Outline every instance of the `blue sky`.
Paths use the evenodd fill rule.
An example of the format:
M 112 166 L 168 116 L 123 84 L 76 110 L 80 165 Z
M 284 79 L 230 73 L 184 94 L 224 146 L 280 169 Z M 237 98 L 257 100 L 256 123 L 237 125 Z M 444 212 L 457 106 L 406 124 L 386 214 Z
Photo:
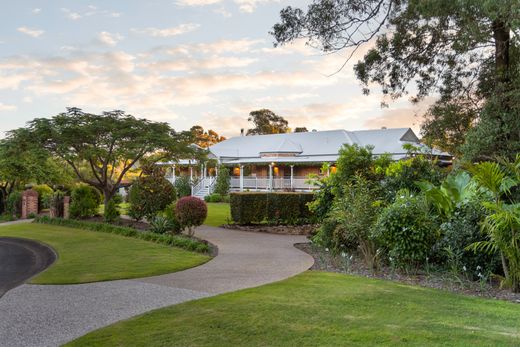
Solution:
M 239 0 L 163 0 L 75 1 L 70 0 L 26 1 L 3 4 L 0 26 L 0 132 L 13 129 L 36 117 L 50 117 L 65 110 L 69 106 L 80 107 L 89 112 L 122 109 L 136 116 L 170 123 L 176 129 L 182 130 L 198 124 L 228 136 L 237 135 L 242 127 L 247 128 L 247 116 L 250 111 L 267 107 L 289 120 L 291 127 L 301 126 L 321 130 L 344 128 L 350 130 L 402 126 L 417 129 L 419 119 L 413 115 L 423 112 L 427 102 L 413 107 L 406 99 L 392 103 L 388 109 L 380 109 L 381 96 L 376 92 L 364 97 L 352 71 L 352 65 L 368 47 L 361 50 L 343 70 L 331 76 L 343 63 L 348 52 L 330 55 L 324 55 L 300 42 L 282 48 L 273 48 L 269 30 L 277 22 L 280 9 L 286 6 L 305 6 L 307 1 Z

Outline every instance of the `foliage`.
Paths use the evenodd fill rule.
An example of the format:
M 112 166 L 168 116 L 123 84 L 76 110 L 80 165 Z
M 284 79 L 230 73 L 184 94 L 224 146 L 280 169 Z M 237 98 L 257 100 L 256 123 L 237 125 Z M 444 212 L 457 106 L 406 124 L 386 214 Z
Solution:
M 32 187 L 32 189 L 38 192 L 38 198 L 39 210 L 46 209 L 50 208 L 50 199 L 53 193 L 54 192 L 52 188 L 45 184 L 41 184 L 43 185 L 36 185 Z
M 191 195 L 191 188 L 190 177 L 186 176 L 177 176 L 175 182 L 175 188 L 177 195 L 178 198 L 180 198 Z
M 194 232 L 193 227 L 199 226 L 203 224 L 207 216 L 208 209 L 206 203 L 202 200 L 198 198 L 194 197 L 183 197 L 178 200 L 176 204 L 175 210 L 175 214 L 182 228 L 188 231 L 188 235 L 193 236 Z
M 204 197 L 204 200 L 207 202 L 216 203 L 225 202 L 225 200 L 228 196 L 229 195 L 224 196 L 220 194 L 216 193 L 214 193 Z
M 363 147 L 356 144 L 351 145 L 345 144 L 339 151 L 339 156 L 336 164 L 337 168 L 337 172 L 335 175 L 335 179 L 339 181 L 339 185 L 347 184 L 358 176 L 364 177 L 368 179 L 373 179 L 375 175 L 374 164 L 374 157 L 372 152 L 373 148 L 372 146 L 365 146 Z
M 405 191 L 401 191 L 392 205 L 385 207 L 379 216 L 374 228 L 374 235 L 379 243 L 388 254 L 390 261 L 401 267 L 414 269 L 425 263 L 430 255 L 433 246 L 440 236 L 433 216 L 429 215 L 429 210 L 426 202 L 423 196 L 415 196 Z
M 261 110 L 251 111 L 249 114 L 248 121 L 253 123 L 254 127 L 247 130 L 247 135 L 257 135 L 274 134 L 285 133 L 289 132 L 288 123 L 289 122 L 282 117 L 277 115 L 272 111 L 267 109 L 259 109 Z
M 14 191 L 16 192 L 13 192 L 7 197 L 6 202 L 6 213 L 12 216 L 19 217 L 20 217 L 22 209 L 22 192 L 18 191 Z
M 243 192 L 239 193 L 230 193 L 231 217 L 234 222 L 243 225 L 255 223 L 260 223 L 266 221 L 270 223 L 286 225 L 287 224 L 306 224 L 314 222 L 313 215 L 308 206 L 314 197 L 312 193 L 274 192 L 267 193 L 257 192 L 252 193 L 248 192 Z
M 59 190 L 55 190 L 53 194 L 50 199 L 50 203 L 49 204 L 51 211 L 54 211 L 56 217 L 63 217 L 64 215 L 64 198 L 65 194 L 63 191 Z
M 116 199 L 113 198 L 108 201 L 107 206 L 105 206 L 104 213 L 103 218 L 104 216 L 104 221 L 107 223 L 112 223 L 118 220 L 120 216 L 120 212 L 118 206 L 119 206 L 117 202 L 116 203 Z
M 133 184 L 130 189 L 128 199 L 130 205 L 128 213 L 133 218 L 138 221 L 145 217 L 149 220 L 152 220 L 159 212 L 163 210 L 176 199 L 176 194 L 175 187 L 165 178 L 160 170 L 155 169 L 150 172 L 146 172 L 146 174 L 138 178 Z
M 483 229 L 489 237 L 489 240 L 473 243 L 470 248 L 476 251 L 486 252 L 491 253 L 496 252 L 500 252 L 502 259 L 502 265 L 507 282 L 511 285 L 513 292 L 520 292 L 520 203 L 515 202 L 510 203 L 504 198 L 511 194 L 511 189 L 520 184 L 520 153 L 514 162 L 505 162 L 506 169 L 502 167 L 497 163 L 489 162 L 479 163 L 473 167 L 471 171 L 476 182 L 482 187 L 488 190 L 493 195 L 493 200 L 483 202 L 483 206 L 487 209 L 488 214 L 483 223 Z
M 162 217 L 166 218 L 167 222 L 168 229 L 167 231 L 173 234 L 178 234 L 182 233 L 182 227 L 179 222 L 175 214 L 176 202 L 173 202 L 167 206 L 162 213 Z
M 198 125 L 190 127 L 190 131 L 195 139 L 194 143 L 202 148 L 207 148 L 213 145 L 222 141 L 226 140 L 226 138 L 217 134 L 214 130 L 208 129 L 210 130 L 205 131 L 203 127 Z
M 74 171 L 79 180 L 103 192 L 105 207 L 117 190 L 122 180 L 129 171 L 135 169 L 135 165 L 147 158 L 154 161 L 192 153 L 192 149 L 188 146 L 191 139 L 191 133 L 175 133 L 168 124 L 139 119 L 120 111 L 105 112 L 101 115 L 85 113 L 77 108 L 68 108 L 66 112 L 50 118 L 38 118 L 30 122 L 28 128 L 33 138 L 40 146 L 67 163 Z
M 350 183 L 346 186 L 345 193 L 342 197 L 334 201 L 334 206 L 330 214 L 330 218 L 336 220 L 341 227 L 338 231 L 342 233 L 340 239 L 345 240 L 355 240 L 356 245 L 362 255 L 367 266 L 374 269 L 378 267 L 378 258 L 377 246 L 372 237 L 371 230 L 377 219 L 381 209 L 381 202 L 379 196 L 380 192 L 378 188 L 362 177 L 358 177 L 358 179 Z
M 73 218 L 87 218 L 96 215 L 98 212 L 99 205 L 101 204 L 102 198 L 98 190 L 93 187 L 83 184 L 73 189 L 71 194 L 70 215 Z
M 228 168 L 224 166 L 220 166 L 218 171 L 218 175 L 216 180 L 214 189 L 214 193 L 219 194 L 223 196 L 229 194 L 230 186 L 230 173 Z
M 150 222 L 150 231 L 159 234 L 163 234 L 168 233 L 173 231 L 177 228 L 177 224 L 172 220 L 166 217 L 161 216 L 157 214 Z
M 486 235 L 482 233 L 480 224 L 486 216 L 486 211 L 477 201 L 463 201 L 457 205 L 450 212 L 448 219 L 440 225 L 441 238 L 435 246 L 436 251 L 440 257 L 439 260 L 455 269 L 457 273 L 462 273 L 473 280 L 477 280 L 482 277 L 486 277 L 492 273 L 496 273 L 500 268 L 500 259 L 497 254 L 477 253 L 467 250 L 467 246 L 475 242 L 479 242 L 487 239 Z
M 35 222 L 38 223 L 56 225 L 91 231 L 108 233 L 145 240 L 193 251 L 203 253 L 207 253 L 209 249 L 208 245 L 202 242 L 193 239 L 175 235 L 161 235 L 150 232 L 144 232 L 133 228 L 125 227 L 104 223 L 99 223 L 57 218 L 51 218 L 46 216 L 36 217 Z

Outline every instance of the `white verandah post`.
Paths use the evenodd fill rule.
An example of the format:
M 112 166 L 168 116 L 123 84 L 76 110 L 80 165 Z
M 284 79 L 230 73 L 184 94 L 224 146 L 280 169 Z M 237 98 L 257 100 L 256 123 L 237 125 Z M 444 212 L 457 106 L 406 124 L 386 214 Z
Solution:
M 172 183 L 175 184 L 176 178 L 176 166 L 174 163 L 173 167 L 172 176 Z
M 290 185 L 291 191 L 294 187 L 294 165 L 290 165 L 290 174 L 291 172 L 290 181 Z
M 240 189 L 241 193 L 243 191 L 244 183 L 243 169 L 243 165 L 241 165 L 239 166 L 240 174 Z
M 273 165 L 271 164 L 269 164 L 269 181 L 268 190 L 272 191 L 273 189 Z

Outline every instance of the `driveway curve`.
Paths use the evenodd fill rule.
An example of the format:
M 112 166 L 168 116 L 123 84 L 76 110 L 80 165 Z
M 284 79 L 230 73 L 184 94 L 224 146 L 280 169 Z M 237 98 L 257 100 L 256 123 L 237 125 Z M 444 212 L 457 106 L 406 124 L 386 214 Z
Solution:
M 56 253 L 49 247 L 39 242 L 27 239 L 7 237 L 0 237 L 0 298 L 9 290 L 23 283 L 35 275 L 49 267 L 56 259 Z
M 124 319 L 155 309 L 187 301 L 260 285 L 281 280 L 293 276 L 310 268 L 313 263 L 313 258 L 292 246 L 296 243 L 306 242 L 306 237 L 247 232 L 204 226 L 197 229 L 196 235 L 218 246 L 218 256 L 209 262 L 197 267 L 180 272 L 147 278 L 74 285 L 23 285 L 10 291 L 0 299 L 0 341 L 7 346 L 54 346 L 62 344 L 94 330 Z

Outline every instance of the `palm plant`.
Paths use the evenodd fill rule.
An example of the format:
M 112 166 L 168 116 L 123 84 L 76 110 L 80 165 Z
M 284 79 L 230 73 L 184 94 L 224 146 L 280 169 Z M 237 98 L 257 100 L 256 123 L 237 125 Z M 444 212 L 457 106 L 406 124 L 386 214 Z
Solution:
M 477 242 L 467 247 L 475 251 L 490 252 L 500 252 L 504 272 L 507 282 L 511 285 L 513 292 L 520 292 L 520 203 L 511 203 L 505 198 L 511 198 L 511 189 L 520 185 L 520 155 L 518 155 L 514 163 L 507 163 L 502 167 L 497 163 L 489 162 L 485 162 L 475 165 L 471 170 L 475 181 L 482 187 L 486 189 L 493 195 L 493 201 L 486 201 L 482 203 L 489 213 L 483 224 L 483 230 L 489 235 L 489 240 Z

